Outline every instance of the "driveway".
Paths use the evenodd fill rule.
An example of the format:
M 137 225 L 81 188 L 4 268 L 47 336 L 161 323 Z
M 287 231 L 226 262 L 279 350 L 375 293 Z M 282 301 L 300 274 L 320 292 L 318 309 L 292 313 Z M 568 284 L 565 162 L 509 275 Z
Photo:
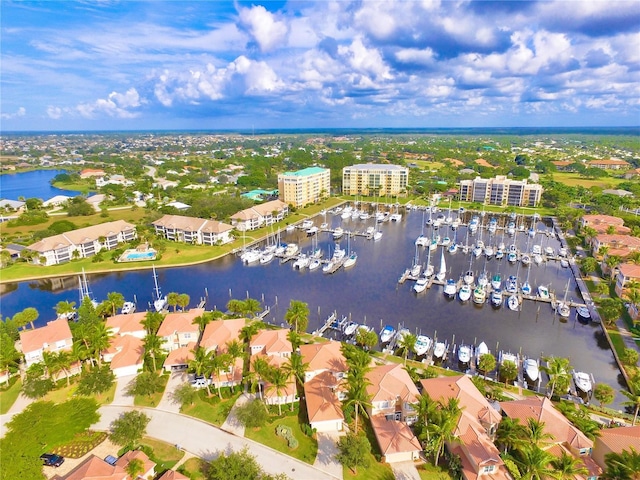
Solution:
M 178 446 L 188 452 L 206 460 L 215 459 L 221 451 L 239 451 L 246 447 L 267 473 L 272 474 L 284 473 L 290 477 L 299 480 L 333 480 L 340 478 L 256 442 L 236 436 L 211 425 L 193 418 L 169 412 L 146 408 L 138 408 L 151 418 L 147 428 L 147 435 Z M 100 408 L 101 420 L 91 427 L 98 430 L 108 430 L 111 423 L 123 413 L 134 409 L 127 407 L 123 407 L 112 405 L 107 405 Z
M 228 432 L 240 437 L 244 437 L 245 428 L 243 424 L 240 423 L 236 417 L 236 412 L 237 408 L 244 405 L 248 402 L 254 399 L 254 395 L 246 393 L 239 396 L 231 410 L 227 418 L 223 424 L 222 423 L 221 429 Z
M 177 372 L 172 372 L 168 381 L 162 398 L 157 407 L 159 409 L 169 411 L 175 413 L 180 413 L 180 404 L 174 399 L 173 394 L 176 388 L 188 380 L 188 374 L 184 371 L 175 371 Z
M 412 462 L 406 461 L 408 462 L 402 462 L 390 463 L 393 472 L 396 480 L 421 480 L 421 479 L 415 464 Z
M 341 434 L 337 432 L 325 432 L 323 433 L 317 433 L 318 445 L 318 451 L 314 466 L 315 467 L 328 473 L 336 478 L 343 479 L 343 465 L 336 460 L 336 455 L 338 454 L 337 443 Z
M 127 406 L 134 406 L 134 397 L 132 396 L 126 395 L 126 391 L 130 383 L 137 375 L 126 375 L 128 376 L 123 376 L 116 379 L 116 388 L 112 405 Z

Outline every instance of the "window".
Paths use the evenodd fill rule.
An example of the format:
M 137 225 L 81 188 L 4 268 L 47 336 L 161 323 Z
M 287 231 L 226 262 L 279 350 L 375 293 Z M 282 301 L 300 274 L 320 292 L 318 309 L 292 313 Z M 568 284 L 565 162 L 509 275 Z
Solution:
M 482 471 L 484 472 L 482 473 L 493 473 L 495 469 L 495 466 L 491 465 L 492 466 L 484 466 Z

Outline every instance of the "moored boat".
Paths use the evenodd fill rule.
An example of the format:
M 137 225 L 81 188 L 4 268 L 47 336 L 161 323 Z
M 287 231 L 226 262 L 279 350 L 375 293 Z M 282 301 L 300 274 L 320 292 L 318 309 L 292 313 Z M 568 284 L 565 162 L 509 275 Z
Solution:
M 357 258 L 357 253 L 355 252 L 351 252 L 351 253 L 346 259 L 343 266 L 345 269 L 351 267 L 356 264 Z
M 486 298 L 486 292 L 484 288 L 478 285 L 473 291 L 473 302 L 477 304 L 482 304 L 485 302 Z
M 457 287 L 456 283 L 454 279 L 448 279 L 445 285 L 444 286 L 444 295 L 450 298 L 456 297 L 455 296 L 457 292 Z
M 334 239 L 338 239 L 342 237 L 344 233 L 344 229 L 341 227 L 337 227 L 334 231 L 332 235 Z
M 469 364 L 471 357 L 471 350 L 470 346 L 463 344 L 459 346 L 457 354 L 458 356 L 458 361 L 462 364 Z
M 550 297 L 548 288 L 544 285 L 541 285 L 537 287 L 538 295 L 541 299 L 549 299 Z
M 477 347 L 475 352 L 476 356 L 476 364 L 479 364 L 481 357 L 486 354 L 490 353 L 488 347 L 484 341 L 482 341 Z
M 428 277 L 425 275 L 421 275 L 417 280 L 413 287 L 413 290 L 417 293 L 421 293 L 425 291 L 427 287 L 428 283 Z
M 350 336 L 355 334 L 358 327 L 358 323 L 351 321 L 346 324 L 344 328 L 343 333 L 345 336 Z
M 468 270 L 464 275 L 463 278 L 463 282 L 468 285 L 469 285 L 473 284 L 474 280 L 474 273 L 472 270 Z
M 134 302 L 127 301 L 126 303 L 125 301 L 121 309 L 121 314 L 130 314 L 135 312 L 136 310 L 136 306 Z
M 396 330 L 390 325 L 386 325 L 381 329 L 380 334 L 380 343 L 387 343 L 391 341 L 396 332 Z
M 499 287 L 498 289 L 493 289 L 492 293 L 491 294 L 491 304 L 497 307 L 501 307 L 503 299 L 502 298 L 502 291 Z
M 467 284 L 463 284 L 460 289 L 458 293 L 458 294 L 460 301 L 465 302 L 469 300 L 471 296 L 471 287 Z
M 502 284 L 502 278 L 500 273 L 494 274 L 491 280 L 491 285 L 493 289 L 500 289 Z
M 591 315 L 589 310 L 587 306 L 578 306 L 576 309 L 576 316 L 578 320 L 584 323 L 588 323 L 591 319 Z
M 592 381 L 591 377 L 588 373 L 584 372 L 579 372 L 574 370 L 572 373 L 572 376 L 577 390 L 585 394 L 589 394 L 592 390 Z
M 315 258 L 309 263 L 308 268 L 311 271 L 313 271 L 319 268 L 321 265 L 322 264 L 320 259 L 319 258 Z
M 508 306 L 510 310 L 514 311 L 518 310 L 520 303 L 518 298 L 517 295 L 510 295 L 507 300 L 507 306 Z
M 527 358 L 523 363 L 523 369 L 525 376 L 525 378 L 528 382 L 533 383 L 537 382 L 539 378 L 539 365 L 537 359 Z
M 446 346 L 444 342 L 436 342 L 434 345 L 433 354 L 433 358 L 437 360 L 439 360 L 443 358 L 446 351 Z
M 570 315 L 570 306 L 565 302 L 558 302 L 556 309 L 558 315 L 564 318 L 568 318 Z
M 274 253 L 272 252 L 263 252 L 261 255 L 259 260 L 260 264 L 266 264 L 270 263 L 273 259 L 274 257 Z
M 429 350 L 431 346 L 432 342 L 431 338 L 427 336 L 423 335 L 417 335 L 416 342 L 414 348 L 416 355 L 421 356 L 426 354 Z

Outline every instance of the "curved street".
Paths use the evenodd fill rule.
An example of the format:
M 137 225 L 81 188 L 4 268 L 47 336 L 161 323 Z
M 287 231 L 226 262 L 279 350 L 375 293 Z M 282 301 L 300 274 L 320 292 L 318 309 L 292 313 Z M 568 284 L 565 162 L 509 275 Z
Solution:
M 124 406 L 107 405 L 100 408 L 101 420 L 91 428 L 98 430 L 109 430 L 111 423 L 123 413 L 130 410 L 137 410 L 142 411 L 151 418 L 147 428 L 147 435 L 177 446 L 186 451 L 206 460 L 215 459 L 221 451 L 239 451 L 246 447 L 251 454 L 255 456 L 257 461 L 267 473 L 274 474 L 283 473 L 296 480 L 334 480 L 338 478 L 324 470 L 305 463 L 254 441 L 236 436 L 209 424 L 193 418 L 179 414 L 157 409 L 128 407 Z

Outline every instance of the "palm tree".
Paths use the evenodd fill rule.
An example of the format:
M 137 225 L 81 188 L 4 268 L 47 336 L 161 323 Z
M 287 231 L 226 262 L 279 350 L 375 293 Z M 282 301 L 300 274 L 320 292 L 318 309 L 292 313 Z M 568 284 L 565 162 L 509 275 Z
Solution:
M 190 297 L 188 294 L 184 293 L 183 294 L 179 294 L 176 303 L 181 309 L 183 312 L 187 306 L 188 306 L 190 301 Z
M 598 254 L 599 254 L 604 258 L 607 254 L 609 250 L 609 247 L 605 245 L 599 247 Z
M 189 362 L 188 367 L 189 369 L 194 371 L 197 376 L 202 376 L 209 377 L 213 366 L 213 352 L 208 352 L 202 347 L 198 347 L 194 352 L 194 358 Z M 211 394 L 209 385 L 209 381 L 205 381 L 208 396 L 212 395 Z
M 240 332 L 240 337 L 244 342 L 248 344 L 253 336 L 259 332 L 261 326 L 259 322 L 254 321 L 245 325 Z
M 101 353 L 109 347 L 112 336 L 110 332 L 103 321 L 98 323 L 93 325 L 90 330 L 88 339 L 90 346 L 90 350 L 97 362 L 98 366 L 101 366 Z
M 627 256 L 626 259 L 629 263 L 634 263 L 632 264 L 640 265 L 640 251 L 634 251 Z
M 218 393 L 220 399 L 222 399 L 221 390 L 221 383 L 220 379 L 222 371 L 228 370 L 231 364 L 232 360 L 230 354 L 224 353 L 226 354 L 212 355 L 211 358 L 210 369 L 213 374 L 214 372 L 217 379 L 218 379 L 217 386 Z
M 518 450 L 517 450 L 513 458 L 523 476 L 519 477 L 524 480 L 542 480 L 554 478 L 555 471 L 551 464 L 554 459 L 553 455 L 532 444 L 526 444 Z
M 283 366 L 284 370 L 292 377 L 296 378 L 296 386 L 299 397 L 302 392 L 305 379 L 305 374 L 310 364 L 304 361 L 302 355 L 294 351 Z M 292 398 L 291 411 L 293 411 L 293 400 Z
M 539 447 L 548 440 L 550 440 L 554 437 L 550 434 L 545 432 L 545 423 L 537 420 L 534 418 L 529 418 L 526 425 L 525 429 L 525 433 L 527 440 L 534 445 Z
M 505 453 L 516 449 L 523 445 L 526 432 L 525 427 L 519 423 L 519 419 L 515 418 L 506 417 L 501 420 L 496 431 L 496 440 L 497 444 L 503 447 Z
M 457 440 L 457 436 L 454 433 L 460 415 L 461 409 L 457 398 L 450 398 L 446 404 L 439 402 L 439 407 L 435 416 L 429 427 L 430 435 L 430 446 L 433 452 L 435 465 L 438 465 L 439 459 L 444 450 L 446 444 Z
M 620 404 L 631 407 L 634 411 L 634 417 L 632 423 L 634 427 L 640 410 L 640 381 L 639 385 L 629 384 L 629 391 L 623 390 L 619 390 L 628 400 Z
M 500 367 L 500 375 L 505 382 L 505 388 L 508 383 L 512 381 L 516 378 L 518 374 L 518 370 L 516 365 L 513 361 L 507 360 L 503 361 Z
M 169 292 L 167 296 L 167 303 L 169 306 L 173 306 L 174 313 L 177 309 L 179 295 L 177 292 Z
M 481 355 L 478 363 L 478 369 L 485 377 L 488 372 L 493 371 L 496 367 L 497 362 L 495 356 L 490 353 L 486 353 Z
M 541 370 L 548 374 L 550 378 L 551 388 L 549 396 L 552 398 L 556 387 L 563 391 L 569 386 L 570 378 L 570 366 L 568 358 L 554 357 L 549 357 L 545 359 L 546 365 L 541 367 Z
M 404 357 L 404 365 L 406 366 L 407 359 L 409 352 L 414 351 L 417 340 L 417 335 L 410 333 L 406 333 L 401 339 L 398 346 L 403 351 Z
M 605 455 L 606 470 L 603 476 L 599 478 L 610 480 L 640 480 L 640 453 L 631 446 L 630 450 L 623 450 L 619 453 L 613 452 Z
M 592 257 L 584 257 L 580 262 L 581 267 L 584 273 L 587 274 L 591 273 L 596 271 L 598 263 L 596 259 Z
M 308 324 L 309 311 L 308 304 L 304 302 L 295 300 L 291 300 L 290 305 L 285 315 L 285 320 L 298 333 L 306 331 Z
M 153 371 L 156 372 L 157 370 L 156 360 L 157 356 L 161 353 L 162 349 L 162 345 L 163 341 L 158 335 L 154 334 L 147 334 L 144 339 L 144 348 L 146 353 L 151 357 L 153 365 Z
M 61 365 L 59 361 L 59 357 L 57 352 L 53 352 L 43 351 L 43 357 L 44 363 L 46 367 L 48 375 L 50 379 L 54 380 L 57 375 L 62 369 Z
M 276 367 L 271 367 L 268 371 L 268 380 L 270 384 L 269 391 L 274 390 L 277 397 L 281 397 L 281 393 L 287 388 L 289 381 L 289 375 L 284 368 Z M 282 415 L 280 398 L 278 398 L 279 415 Z
M 241 317 L 244 312 L 244 303 L 242 300 L 232 299 L 227 303 L 226 307 L 229 312 L 233 315 L 237 317 Z
M 258 386 L 260 398 L 263 399 L 262 387 L 262 383 L 270 367 L 270 365 L 265 357 L 261 356 L 256 356 L 253 361 L 253 369 L 256 373 L 258 377 Z
M 145 316 L 141 323 L 145 329 L 148 335 L 155 335 L 157 332 L 164 318 L 161 313 L 152 311 L 148 311 Z
M 244 305 L 243 309 L 243 313 L 249 316 L 254 317 L 260 312 L 262 308 L 261 303 L 257 300 L 252 298 L 248 298 L 243 301 Z
M 353 371 L 348 370 L 346 375 L 347 391 L 346 393 L 347 399 L 344 403 L 344 407 L 351 405 L 353 406 L 355 413 L 355 426 L 354 433 L 358 434 L 359 413 L 367 417 L 366 407 L 371 406 L 369 392 L 368 394 L 367 387 L 372 384 L 363 376 L 355 375 Z
M 112 316 L 115 316 L 118 309 L 122 308 L 125 302 L 124 297 L 121 293 L 117 292 L 111 292 L 107 294 L 107 299 L 103 303 L 108 305 L 111 312 Z
M 75 307 L 76 303 L 72 301 L 71 302 L 67 301 L 61 301 L 57 303 L 55 307 L 55 311 L 58 317 L 69 314 L 75 311 Z
M 619 255 L 608 255 L 604 260 L 605 265 L 609 268 L 610 272 L 610 280 L 611 278 L 612 280 L 615 275 L 616 268 L 620 263 L 622 259 Z

